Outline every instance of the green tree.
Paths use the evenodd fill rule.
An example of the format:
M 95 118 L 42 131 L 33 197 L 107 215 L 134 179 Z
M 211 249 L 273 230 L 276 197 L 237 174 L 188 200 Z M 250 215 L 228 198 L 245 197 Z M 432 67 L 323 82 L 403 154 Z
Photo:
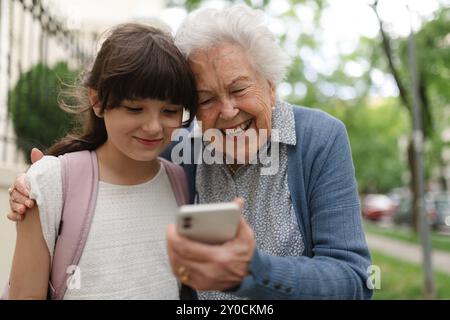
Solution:
M 52 145 L 55 141 L 65 135 L 72 125 L 72 117 L 60 108 L 58 102 L 58 94 L 63 84 L 70 83 L 74 83 L 77 73 L 69 69 L 66 63 L 58 63 L 54 68 L 50 68 L 42 64 L 37 64 L 27 72 L 23 73 L 20 77 L 16 85 L 11 91 L 9 95 L 9 113 L 13 123 L 19 149 L 24 153 L 25 159 L 29 159 L 30 150 L 34 147 L 45 149 Z
M 449 58 L 450 9 L 443 7 L 438 10 L 435 19 L 425 23 L 417 33 L 415 38 L 417 51 L 417 66 L 419 79 L 418 88 L 421 102 L 422 124 L 425 141 L 429 147 L 425 150 L 426 168 L 426 176 L 430 176 L 431 168 L 442 166 L 442 152 L 443 145 L 439 134 L 448 121 L 444 108 L 448 107 L 450 100 L 448 90 L 450 63 Z M 379 22 L 381 39 L 381 43 L 387 66 L 386 70 L 392 74 L 399 90 L 399 98 L 402 104 L 412 116 L 412 92 L 410 67 L 408 53 L 408 39 L 393 39 L 386 30 L 384 23 L 378 14 L 378 0 L 375 0 L 372 6 Z M 408 152 L 408 161 L 410 169 L 411 183 L 414 204 L 418 203 L 418 191 L 416 187 L 414 170 L 416 161 L 414 146 L 410 137 Z M 413 227 L 417 232 L 419 225 L 419 211 L 416 204 L 413 208 Z M 447 187 L 443 182 L 443 188 Z
M 428 143 L 425 155 L 427 178 L 436 178 L 441 184 L 442 189 L 448 190 L 445 179 L 443 176 L 444 168 L 447 165 L 442 157 L 443 148 L 449 146 L 441 140 L 441 133 L 449 127 L 450 119 L 449 115 L 450 101 L 450 92 L 449 88 L 450 80 L 450 8 L 444 8 L 438 11 L 434 19 L 424 24 L 421 29 L 417 32 L 416 37 L 418 71 L 420 79 L 420 95 L 423 108 L 428 110 L 428 118 L 423 119 L 429 124 L 430 129 L 427 133 Z M 408 54 L 407 52 L 408 44 L 406 39 L 402 39 L 399 48 L 402 65 L 401 70 L 407 80 Z M 437 168 L 438 176 L 433 176 L 433 168 Z
M 356 177 L 358 181 L 358 185 L 360 193 L 387 193 L 392 189 L 402 185 L 404 176 L 407 171 L 407 167 L 400 147 L 400 143 L 402 138 L 408 130 L 408 114 L 399 104 L 396 98 L 384 99 L 370 100 L 358 107 L 353 108 L 349 111 L 348 107 L 327 109 L 325 110 L 339 118 L 345 119 L 350 140 L 355 168 Z

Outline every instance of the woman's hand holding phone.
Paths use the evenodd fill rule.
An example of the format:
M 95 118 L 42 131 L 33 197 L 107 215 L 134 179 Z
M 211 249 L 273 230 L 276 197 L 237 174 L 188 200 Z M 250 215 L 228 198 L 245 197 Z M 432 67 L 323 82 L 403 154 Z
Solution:
M 234 238 L 221 244 L 210 244 L 197 241 L 181 235 L 177 231 L 176 225 L 169 225 L 167 229 L 167 246 L 169 258 L 173 273 L 184 283 L 197 290 L 226 290 L 239 285 L 242 281 L 249 273 L 249 266 L 255 251 L 256 245 L 253 231 L 242 216 L 240 216 L 238 222 L 237 232 Z M 236 199 L 234 202 L 238 204 L 242 209 L 243 205 L 243 199 Z

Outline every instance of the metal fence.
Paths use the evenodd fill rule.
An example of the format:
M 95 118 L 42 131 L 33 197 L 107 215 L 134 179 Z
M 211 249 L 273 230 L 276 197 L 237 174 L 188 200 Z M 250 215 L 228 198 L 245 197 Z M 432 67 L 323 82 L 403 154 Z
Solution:
M 25 96 L 12 90 L 21 76 L 39 63 L 50 67 L 57 62 L 65 61 L 72 69 L 81 69 L 88 64 L 95 50 L 95 42 L 97 34 L 84 32 L 70 27 L 69 22 L 75 18 L 58 16 L 49 10 L 50 2 L 44 2 L 40 0 L 0 0 L 0 163 L 17 163 L 23 161 L 23 156 L 17 147 L 17 141 L 11 118 L 11 112 L 8 106 L 13 98 L 17 100 L 25 99 Z M 33 90 L 46 83 L 45 73 L 32 78 L 29 88 Z M 31 105 L 26 107 L 31 111 L 35 108 L 46 108 L 46 105 Z

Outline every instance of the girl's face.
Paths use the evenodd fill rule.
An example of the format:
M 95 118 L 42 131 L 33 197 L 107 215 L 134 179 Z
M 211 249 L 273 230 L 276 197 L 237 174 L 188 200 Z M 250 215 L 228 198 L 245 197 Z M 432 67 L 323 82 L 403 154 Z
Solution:
M 120 152 L 124 155 L 136 161 L 150 161 L 156 159 L 165 148 L 170 144 L 173 131 L 181 126 L 183 111 L 182 106 L 172 104 L 164 101 L 148 99 L 141 100 L 123 100 L 119 108 L 107 109 L 100 115 L 99 110 L 94 107 L 97 116 L 103 116 L 108 136 L 108 143 L 110 143 Z

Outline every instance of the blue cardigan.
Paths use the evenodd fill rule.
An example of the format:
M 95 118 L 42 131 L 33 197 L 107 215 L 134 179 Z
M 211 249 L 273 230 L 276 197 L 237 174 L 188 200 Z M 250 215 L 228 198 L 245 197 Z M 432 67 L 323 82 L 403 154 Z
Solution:
M 370 299 L 373 293 L 366 285 L 371 258 L 365 239 L 361 218 L 360 206 L 350 147 L 345 127 L 342 122 L 319 110 L 300 107 L 294 107 L 297 142 L 296 146 L 288 146 L 288 182 L 292 200 L 305 246 L 304 256 L 290 257 L 269 256 L 257 248 L 250 264 L 250 275 L 246 277 L 238 288 L 234 288 L 233 294 L 254 299 Z M 184 165 L 190 185 L 191 202 L 195 196 L 195 165 Z M 164 154 L 167 158 L 170 154 L 170 149 Z

